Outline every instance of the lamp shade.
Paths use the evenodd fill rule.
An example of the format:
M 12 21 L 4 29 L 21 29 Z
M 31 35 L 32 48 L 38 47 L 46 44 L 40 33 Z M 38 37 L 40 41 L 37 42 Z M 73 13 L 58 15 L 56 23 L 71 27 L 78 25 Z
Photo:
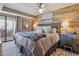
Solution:
M 69 25 L 69 22 L 62 22 L 61 26 L 66 27 L 70 26 Z

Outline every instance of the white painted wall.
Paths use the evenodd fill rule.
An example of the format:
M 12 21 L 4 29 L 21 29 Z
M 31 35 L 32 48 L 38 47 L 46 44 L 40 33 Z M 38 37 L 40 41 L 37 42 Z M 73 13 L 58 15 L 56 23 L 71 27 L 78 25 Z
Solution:
M 4 3 L 0 3 L 0 10 L 1 12 L 4 5 Z

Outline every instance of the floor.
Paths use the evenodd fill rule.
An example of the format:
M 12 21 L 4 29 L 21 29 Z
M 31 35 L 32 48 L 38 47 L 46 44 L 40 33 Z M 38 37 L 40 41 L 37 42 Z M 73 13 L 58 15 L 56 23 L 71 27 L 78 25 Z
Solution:
M 8 39 L 6 41 L 10 41 L 15 40 L 11 37 L 6 37 Z M 5 37 L 4 38 L 0 38 L 0 42 L 5 42 Z
M 16 46 L 14 41 L 10 41 L 10 42 L 3 43 L 2 46 L 2 55 L 5 56 L 20 56 L 21 54 L 19 51 L 19 50 Z
M 10 41 L 10 42 L 3 43 L 2 46 L 2 55 L 5 56 L 21 56 L 21 53 L 20 53 L 18 48 L 16 46 L 14 41 Z M 65 51 L 61 49 L 56 49 L 56 51 L 50 56 L 79 56 L 76 54 L 72 53 L 68 51 Z

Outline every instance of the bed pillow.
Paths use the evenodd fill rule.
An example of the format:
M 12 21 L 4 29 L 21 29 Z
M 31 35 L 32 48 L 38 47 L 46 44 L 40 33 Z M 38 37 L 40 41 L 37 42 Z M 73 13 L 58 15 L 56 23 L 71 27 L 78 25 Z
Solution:
M 35 31 L 37 33 L 43 33 L 43 30 L 41 26 L 39 27 L 37 27 Z
M 43 29 L 46 34 L 49 33 L 50 33 L 51 29 L 51 26 L 43 26 Z

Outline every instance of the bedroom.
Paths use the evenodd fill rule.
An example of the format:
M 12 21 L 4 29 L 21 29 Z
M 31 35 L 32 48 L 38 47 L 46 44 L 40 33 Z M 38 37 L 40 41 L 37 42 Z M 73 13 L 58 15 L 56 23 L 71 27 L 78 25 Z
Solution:
M 75 3 L 0 3 L 0 49 L 1 47 L 0 52 L 0 54 L 3 56 L 50 56 L 48 55 L 55 56 L 78 56 L 79 54 L 79 47 L 78 49 L 79 45 L 79 17 L 78 19 L 79 13 L 78 15 L 79 11 L 79 4 Z

